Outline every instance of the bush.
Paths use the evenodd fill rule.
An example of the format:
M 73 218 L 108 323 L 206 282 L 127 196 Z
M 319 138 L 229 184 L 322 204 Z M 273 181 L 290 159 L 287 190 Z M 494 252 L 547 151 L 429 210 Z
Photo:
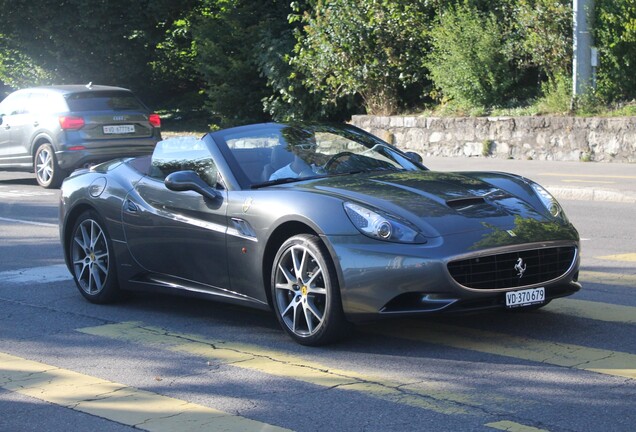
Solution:
M 541 88 L 543 95 L 536 103 L 539 112 L 544 114 L 548 113 L 552 114 L 557 113 L 567 113 L 571 110 L 572 90 L 572 78 L 564 75 L 558 75 L 554 78 L 550 79 L 546 82 L 542 84 Z
M 598 72 L 598 91 L 606 99 L 610 101 L 633 99 L 636 95 L 636 75 L 633 70 L 636 65 L 636 3 L 632 0 L 595 0 L 595 22 L 593 28 L 594 36 L 599 52 L 600 66 Z
M 424 64 L 429 70 L 434 86 L 441 91 L 441 95 L 435 95 L 442 100 L 451 100 L 458 105 L 467 107 L 490 106 L 503 103 L 506 95 L 513 82 L 508 59 L 505 54 L 502 31 L 494 15 L 484 15 L 468 5 L 464 4 L 451 8 L 442 14 L 432 31 L 432 50 Z
M 395 114 L 400 108 L 399 90 L 423 80 L 420 61 L 426 49 L 425 35 L 428 18 L 427 11 L 429 6 L 427 0 L 415 0 L 408 2 L 377 0 L 362 2 L 352 2 L 348 0 L 326 0 L 317 2 L 313 8 L 303 13 L 299 10 L 291 17 L 292 21 L 302 21 L 303 27 L 297 33 L 297 43 L 292 63 L 297 73 L 304 77 L 304 84 L 313 91 L 322 92 L 324 104 L 334 103 L 341 98 L 355 95 L 361 97 L 368 114 Z

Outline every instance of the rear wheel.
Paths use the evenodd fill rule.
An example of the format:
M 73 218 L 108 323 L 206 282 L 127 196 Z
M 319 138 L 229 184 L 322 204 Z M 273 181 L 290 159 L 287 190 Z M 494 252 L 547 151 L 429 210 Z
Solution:
M 315 235 L 301 234 L 288 239 L 280 248 L 275 258 L 272 273 L 271 289 L 275 312 L 282 327 L 294 340 L 303 345 L 316 346 L 332 342 L 347 335 L 349 326 L 344 317 L 336 274 L 334 266 L 322 242 Z
M 116 267 L 111 240 L 99 215 L 95 211 L 89 210 L 80 215 L 73 228 L 68 252 L 72 265 L 74 280 L 81 294 L 90 302 L 102 304 L 111 302 L 117 299 L 119 292 L 116 271 Z
M 48 142 L 39 146 L 35 154 L 34 163 L 34 170 L 38 184 L 45 188 L 55 188 L 59 187 L 66 176 L 66 172 L 59 167 L 53 148 Z

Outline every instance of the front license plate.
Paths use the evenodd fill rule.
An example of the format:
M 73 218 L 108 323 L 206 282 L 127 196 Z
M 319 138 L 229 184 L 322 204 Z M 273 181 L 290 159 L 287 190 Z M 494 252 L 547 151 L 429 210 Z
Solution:
M 135 126 L 133 125 L 110 125 L 108 126 L 103 126 L 103 130 L 104 134 L 125 134 L 134 133 L 135 131 Z
M 510 308 L 526 306 L 531 305 L 545 303 L 545 288 L 541 287 L 540 288 L 530 289 L 516 291 L 506 292 L 506 306 Z

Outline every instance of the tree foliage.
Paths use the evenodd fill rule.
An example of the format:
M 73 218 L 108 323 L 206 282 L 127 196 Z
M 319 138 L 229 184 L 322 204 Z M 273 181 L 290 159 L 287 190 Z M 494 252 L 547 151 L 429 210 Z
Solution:
M 292 63 L 303 76 L 304 83 L 313 91 L 321 91 L 324 95 L 323 102 L 334 103 L 340 98 L 358 94 L 362 99 L 367 112 L 374 114 L 394 114 L 401 104 L 398 96 L 400 87 L 405 87 L 424 78 L 419 60 L 426 50 L 425 30 L 428 19 L 428 1 L 401 2 L 385 0 L 371 0 L 363 2 L 353 2 L 346 0 L 319 0 L 313 9 L 302 11 L 296 8 L 296 14 L 291 20 L 301 20 L 303 28 L 297 32 L 297 43 Z
M 553 80 L 558 76 L 570 75 L 572 68 L 572 44 L 573 22 L 571 0 L 519 0 L 515 6 L 515 16 L 513 30 L 516 34 L 512 41 L 519 53 L 519 67 L 537 67 L 548 79 Z
M 41 84 L 85 83 L 89 82 L 129 87 L 148 99 L 153 99 L 152 74 L 149 66 L 154 57 L 157 41 L 163 40 L 162 27 L 178 16 L 181 8 L 191 8 L 197 0 L 185 0 L 177 4 L 168 0 L 142 1 L 132 2 L 125 0 L 96 1 L 92 0 L 0 0 L 0 20 L 3 24 L 3 45 L 8 49 L 2 53 L 2 64 L 11 66 L 4 71 L 8 79 L 18 85 L 27 85 L 20 77 L 25 64 L 42 71 L 34 82 L 29 81 L 28 85 Z
M 261 0 L 153 0 L 0 0 L 0 90 L 44 84 L 85 83 L 111 84 L 130 88 L 152 106 L 176 113 L 179 119 L 192 112 L 205 115 L 208 124 L 229 125 L 263 120 L 344 119 L 352 113 L 392 114 L 413 107 L 420 108 L 428 96 L 485 113 L 490 106 L 535 103 L 563 106 L 569 100 L 567 79 L 571 73 L 572 17 L 571 0 Z M 599 51 L 598 88 L 593 101 L 622 101 L 636 98 L 636 4 L 636 0 L 595 0 L 593 35 Z
M 512 83 L 509 64 L 510 58 L 506 58 L 501 27 L 493 14 L 485 15 L 467 3 L 452 6 L 442 13 L 437 23 L 431 32 L 432 49 L 425 62 L 435 86 L 441 93 L 441 98 L 452 101 L 461 106 L 489 106 L 502 103 Z
M 598 73 L 598 90 L 600 94 L 610 101 L 634 99 L 636 95 L 636 74 L 633 70 L 636 66 L 636 0 L 595 0 L 595 12 L 594 35 L 599 52 L 601 64 Z

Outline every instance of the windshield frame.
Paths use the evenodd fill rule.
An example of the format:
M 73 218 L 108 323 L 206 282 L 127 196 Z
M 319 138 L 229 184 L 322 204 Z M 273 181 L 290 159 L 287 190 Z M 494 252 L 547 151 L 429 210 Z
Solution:
M 212 132 L 208 135 L 214 140 L 242 189 L 253 189 L 285 183 L 291 183 L 319 178 L 352 175 L 377 171 L 385 172 L 418 171 L 427 171 L 428 169 L 394 146 L 363 130 L 347 124 L 310 124 L 294 123 L 289 124 L 268 123 L 256 125 L 244 126 Z M 307 164 L 311 171 L 307 169 L 296 176 L 282 176 L 275 178 L 266 178 L 254 170 L 248 173 L 244 168 L 249 164 L 238 160 L 245 159 L 241 154 L 251 153 L 260 158 L 251 162 L 253 166 L 266 166 L 275 148 L 284 145 L 286 153 L 292 153 Z M 320 134 L 331 134 L 331 136 L 347 142 L 349 149 L 333 148 L 326 152 L 326 145 Z M 335 162 L 325 170 L 325 165 L 333 156 L 350 153 L 341 157 L 351 159 L 348 163 L 339 163 L 338 169 L 332 169 Z M 312 155 L 303 155 L 303 151 L 312 151 L 316 152 Z

